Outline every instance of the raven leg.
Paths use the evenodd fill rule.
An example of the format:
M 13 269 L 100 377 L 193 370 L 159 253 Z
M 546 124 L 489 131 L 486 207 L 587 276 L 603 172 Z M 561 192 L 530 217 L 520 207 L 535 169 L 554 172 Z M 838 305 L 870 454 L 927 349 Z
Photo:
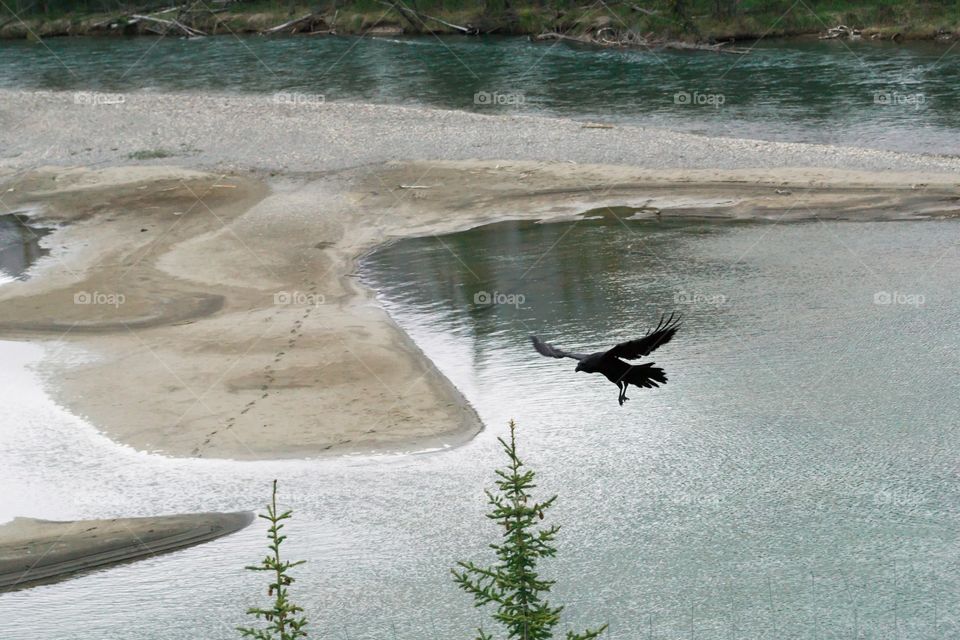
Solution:
M 618 401 L 620 406 L 624 405 L 625 398 L 626 384 L 619 380 L 617 383 L 619 391 Z

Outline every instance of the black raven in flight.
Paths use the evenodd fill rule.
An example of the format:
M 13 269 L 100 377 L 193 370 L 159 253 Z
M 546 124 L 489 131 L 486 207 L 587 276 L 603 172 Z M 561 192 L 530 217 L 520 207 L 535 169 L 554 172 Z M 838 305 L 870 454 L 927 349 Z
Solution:
M 659 347 L 671 340 L 679 327 L 681 318 L 672 315 L 668 318 L 663 315 L 656 328 L 650 331 L 642 338 L 621 343 L 606 351 L 587 354 L 567 352 L 542 341 L 537 336 L 531 336 L 534 348 L 542 355 L 555 358 L 571 358 L 579 361 L 574 371 L 583 371 L 589 373 L 600 373 L 620 388 L 618 401 L 621 406 L 627 400 L 626 393 L 629 384 L 645 388 L 656 387 L 667 382 L 667 378 L 661 368 L 653 366 L 653 362 L 634 365 L 624 361 L 637 359 L 648 355 Z

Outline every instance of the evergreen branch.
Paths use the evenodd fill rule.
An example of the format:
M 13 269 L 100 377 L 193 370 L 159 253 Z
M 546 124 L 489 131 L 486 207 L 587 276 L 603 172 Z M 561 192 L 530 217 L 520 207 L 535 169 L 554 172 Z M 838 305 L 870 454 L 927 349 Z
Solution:
M 567 631 L 567 640 L 593 640 L 601 635 L 608 628 L 608 624 L 605 624 L 595 630 L 586 630 L 581 634 L 576 634 L 571 631 Z
M 472 562 L 459 562 L 451 571 L 457 586 L 473 596 L 477 608 L 492 603 L 498 605 L 492 617 L 505 627 L 509 640 L 550 640 L 563 610 L 562 606 L 551 606 L 545 598 L 556 581 L 541 578 L 536 570 L 540 558 L 555 557 L 557 550 L 552 544 L 560 528 L 557 524 L 538 529 L 537 524 L 545 518 L 544 513 L 554 505 L 557 495 L 538 503 L 529 495 L 536 486 L 534 470 L 526 469 L 517 451 L 515 422 L 511 421 L 509 439 L 497 438 L 508 459 L 507 467 L 496 470 L 495 491 L 484 490 L 491 511 L 484 515 L 502 528 L 500 543 L 488 545 L 494 552 L 498 561 L 493 566 L 481 567 Z M 605 625 L 596 630 L 588 630 L 581 634 L 567 633 L 567 640 L 593 640 L 607 629 Z M 493 640 L 480 627 L 476 640 Z
M 273 573 L 273 579 L 268 585 L 268 596 L 274 597 L 272 609 L 250 608 L 246 612 L 258 620 L 264 619 L 269 623 L 265 629 L 237 627 L 243 637 L 249 637 L 258 640 L 295 640 L 306 636 L 304 629 L 308 623 L 305 617 L 296 615 L 303 612 L 303 608 L 289 601 L 287 587 L 294 582 L 294 578 L 287 573 L 289 569 L 305 562 L 283 560 L 280 553 L 280 546 L 286 539 L 286 535 L 280 535 L 280 531 L 285 525 L 281 522 L 292 517 L 292 511 L 288 510 L 278 515 L 276 504 L 277 480 L 273 481 L 271 502 L 267 507 L 267 514 L 258 516 L 271 522 L 267 535 L 272 555 L 265 556 L 260 565 L 245 567 L 254 571 L 269 571 Z

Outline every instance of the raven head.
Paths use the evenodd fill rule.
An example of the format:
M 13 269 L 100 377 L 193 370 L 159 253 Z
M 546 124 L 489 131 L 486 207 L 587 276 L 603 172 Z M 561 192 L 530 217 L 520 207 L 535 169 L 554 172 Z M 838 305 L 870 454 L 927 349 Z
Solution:
M 585 370 L 582 367 L 582 363 L 578 362 L 578 363 L 575 369 L 575 372 L 580 372 Z

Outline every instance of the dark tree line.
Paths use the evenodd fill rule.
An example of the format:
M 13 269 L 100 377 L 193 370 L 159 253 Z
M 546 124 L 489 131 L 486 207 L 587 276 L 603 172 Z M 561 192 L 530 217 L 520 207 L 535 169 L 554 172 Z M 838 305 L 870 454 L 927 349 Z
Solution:
M 92 13 L 134 10 L 146 10 L 171 6 L 175 3 L 161 0 L 145 0 L 141 2 L 134 3 L 118 0 L 5 0 L 4 6 L 0 6 L 0 13 L 13 13 L 24 16 L 46 16 L 70 13 Z
M 195 0 L 6 0 L 0 7 L 0 14 L 14 13 L 25 16 L 52 16 L 71 13 L 138 12 L 177 6 L 203 8 L 221 8 L 226 6 L 242 10 L 245 4 L 258 10 L 267 9 L 272 5 L 281 10 L 290 10 L 295 6 L 309 6 L 319 13 L 341 9 L 351 9 L 359 11 L 383 9 L 381 0 L 203 0 L 199 2 Z M 710 15 L 717 18 L 729 18 L 748 13 L 788 10 L 792 3 L 787 0 L 604 0 L 612 8 L 640 10 L 652 14 L 677 18 L 685 22 L 695 18 Z M 416 10 L 440 12 L 447 10 L 475 9 L 484 14 L 493 14 L 525 8 L 562 11 L 596 6 L 596 0 L 404 0 L 405 5 Z M 887 0 L 847 0 L 850 7 L 866 8 L 892 4 Z M 956 5 L 956 0 L 927 0 L 921 4 L 931 7 L 949 8 Z M 832 0 L 807 0 L 807 5 L 815 9 L 818 5 L 837 4 Z M 914 1 L 902 4 L 919 4 Z

